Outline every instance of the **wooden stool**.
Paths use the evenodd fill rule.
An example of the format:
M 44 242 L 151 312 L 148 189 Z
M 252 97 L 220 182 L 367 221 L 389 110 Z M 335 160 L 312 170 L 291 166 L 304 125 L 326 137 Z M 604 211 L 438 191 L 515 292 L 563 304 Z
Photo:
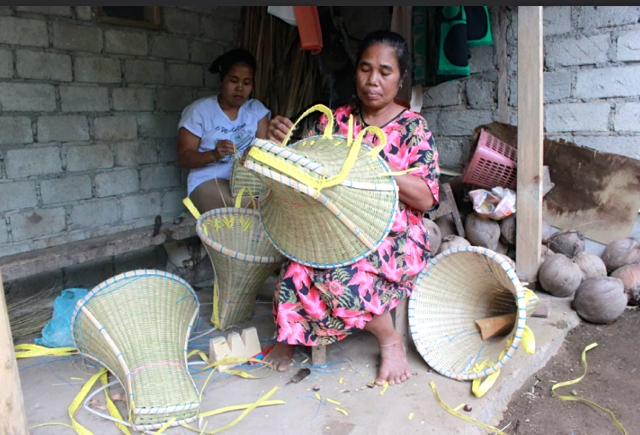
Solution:
M 439 196 L 440 204 L 438 209 L 428 214 L 428 218 L 433 221 L 444 216 L 451 215 L 457 231 L 458 236 L 465 238 L 465 234 L 464 227 L 459 214 L 454 196 L 449 183 L 444 183 L 440 185 Z

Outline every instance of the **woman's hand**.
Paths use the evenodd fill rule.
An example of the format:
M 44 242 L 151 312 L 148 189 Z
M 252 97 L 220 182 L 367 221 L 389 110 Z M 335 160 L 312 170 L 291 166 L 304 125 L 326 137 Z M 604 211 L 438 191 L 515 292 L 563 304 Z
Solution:
M 267 132 L 267 139 L 280 144 L 284 141 L 285 137 L 292 128 L 294 124 L 292 121 L 287 118 L 280 116 L 276 116 L 270 121 Z
M 231 155 L 235 154 L 236 150 L 235 146 L 233 142 L 229 140 L 220 140 L 216 142 L 216 150 L 220 160 L 227 155 Z

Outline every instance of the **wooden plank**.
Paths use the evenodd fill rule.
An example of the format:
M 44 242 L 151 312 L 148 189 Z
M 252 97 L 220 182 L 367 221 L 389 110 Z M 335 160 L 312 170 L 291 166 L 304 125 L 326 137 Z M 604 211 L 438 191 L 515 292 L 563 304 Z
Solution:
M 0 395 L 0 413 L 2 416 L 2 421 L 0 424 L 0 434 L 15 435 L 28 435 L 29 433 L 27 420 L 24 407 L 24 403 L 19 374 L 17 362 L 15 356 L 9 318 L 2 281 L 2 277 L 0 274 L 0 362 L 0 383 L 3 391 Z
M 312 365 L 316 366 L 318 365 L 322 365 L 326 364 L 327 359 L 326 358 L 326 346 L 322 345 L 318 346 L 313 346 L 311 351 L 312 355 Z
M 486 318 L 476 320 L 476 323 L 480 330 L 481 334 L 482 340 L 487 340 L 498 335 L 505 333 L 511 330 L 515 324 L 516 318 L 516 313 L 510 313 L 502 315 Z
M 518 6 L 518 96 L 517 201 L 516 270 L 521 280 L 535 283 L 539 264 L 542 216 L 543 146 L 544 139 L 543 128 L 543 14 L 541 6 Z
M 173 224 L 160 229 L 159 235 L 153 236 L 154 226 L 145 227 L 122 232 L 115 234 L 102 236 L 81 241 L 0 258 L 0 270 L 7 282 L 33 275 L 98 259 L 125 253 L 178 240 L 182 240 L 196 235 L 196 220 L 191 217 L 187 217 L 179 224 Z
M 498 71 L 499 76 L 497 88 L 498 96 L 498 122 L 509 123 L 508 87 L 508 69 L 507 46 L 507 29 L 506 6 L 495 6 L 498 8 L 497 15 L 497 32 L 495 45 Z

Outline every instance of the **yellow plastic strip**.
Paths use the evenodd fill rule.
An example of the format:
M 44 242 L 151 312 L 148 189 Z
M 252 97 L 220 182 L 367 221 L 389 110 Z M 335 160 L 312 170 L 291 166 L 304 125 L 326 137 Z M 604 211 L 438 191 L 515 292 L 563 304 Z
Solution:
M 319 111 L 326 115 L 328 120 L 323 136 L 323 137 L 327 139 L 331 139 L 332 137 L 334 120 L 332 111 L 328 107 L 321 104 L 313 106 L 303 113 L 294 124 L 290 130 L 287 134 L 281 145 L 282 147 L 286 147 L 294 130 L 303 118 L 316 111 Z
M 78 354 L 78 349 L 74 347 L 70 347 L 52 348 L 41 346 L 34 344 L 21 344 L 14 347 L 15 355 L 16 359 L 25 358 L 44 356 L 72 356 Z
M 153 434 L 155 435 L 160 435 L 176 421 L 176 419 L 174 416 L 173 418 L 166 422 L 158 431 Z
M 448 412 L 453 415 L 471 423 L 481 427 L 496 434 L 501 435 L 507 435 L 506 433 L 496 428 L 478 421 L 472 418 L 459 413 L 449 406 L 444 403 L 439 396 L 434 382 L 430 380 L 430 385 L 434 393 L 436 399 L 442 408 L 443 408 Z
M 112 417 L 119 420 L 124 420 L 116 406 L 111 399 L 109 395 L 109 389 L 105 388 L 104 392 L 105 396 L 106 405 L 109 412 Z M 131 433 L 127 427 L 121 423 L 115 422 L 116 426 L 126 435 L 131 435 Z M 108 381 L 108 375 L 105 371 L 100 377 L 101 385 L 107 385 Z
M 201 413 L 197 416 L 204 418 L 217 415 L 228 412 L 236 411 L 240 410 L 244 410 L 253 405 L 251 404 L 245 404 L 239 405 L 225 407 L 214 410 Z M 256 407 L 263 407 L 268 406 L 285 404 L 286 402 L 280 400 L 272 400 L 266 401 Z
M 80 424 L 74 419 L 74 415 L 93 386 L 98 379 L 105 373 L 107 369 L 101 368 L 97 373 L 92 376 L 82 388 L 71 404 L 68 411 L 72 426 L 76 432 L 80 435 L 94 435 L 93 433 L 84 427 Z
M 33 429 L 46 426 L 52 426 L 56 425 L 68 427 L 74 429 L 74 427 L 70 425 L 65 423 L 54 422 L 50 423 L 45 423 L 39 424 L 32 426 L 28 429 Z
M 531 354 L 535 354 L 535 337 L 532 330 L 527 326 L 525 326 L 522 337 L 521 342 L 523 348 L 526 353 Z
M 341 405 L 341 403 L 337 401 L 333 400 L 329 398 L 327 398 L 326 401 L 333 404 L 340 405 Z
M 386 391 L 389 385 L 388 381 L 385 381 L 383 385 L 383 389 L 380 391 L 380 395 L 384 395 L 384 394 Z
M 182 202 L 191 213 L 194 217 L 194 218 L 199 219 L 201 215 L 189 197 L 185 198 L 184 198 Z
M 590 401 L 585 399 L 573 396 L 559 396 L 555 391 L 556 388 L 575 384 L 581 381 L 586 376 L 588 368 L 586 360 L 586 352 L 597 346 L 597 343 L 593 343 L 587 346 L 586 346 L 582 353 L 581 359 L 584 366 L 584 373 L 579 377 L 572 380 L 554 384 L 551 389 L 553 395 L 564 401 L 574 401 L 586 403 L 606 413 L 623 434 L 627 435 L 627 432 L 615 416 L 613 412 Z
M 335 406 L 335 411 L 336 409 L 339 413 L 340 412 L 346 416 L 348 416 L 348 412 L 343 409 L 336 407 Z

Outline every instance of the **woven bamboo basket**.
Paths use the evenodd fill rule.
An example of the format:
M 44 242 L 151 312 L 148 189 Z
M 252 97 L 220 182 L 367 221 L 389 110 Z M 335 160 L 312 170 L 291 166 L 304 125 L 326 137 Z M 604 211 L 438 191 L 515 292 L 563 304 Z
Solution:
M 252 209 L 240 207 L 243 192 L 241 190 L 236 199 L 236 206 L 211 210 L 198 217 L 196 230 L 208 253 L 215 271 L 212 324 L 221 330 L 226 329 L 252 317 L 259 288 L 271 274 L 280 267 L 284 259 L 269 241 L 260 221 L 260 213 L 256 208 Z
M 189 283 L 176 276 L 159 270 L 135 270 L 118 275 L 105 281 L 97 286 L 77 303 L 71 322 L 73 339 L 82 356 L 89 358 L 104 366 L 115 376 L 125 389 L 129 413 L 129 422 L 138 431 L 156 430 L 175 416 L 174 426 L 194 421 L 200 407 L 199 396 L 195 385 L 187 369 L 187 344 L 192 327 L 199 311 L 199 302 Z
M 318 110 L 323 111 L 329 120 L 324 135 L 311 137 L 287 146 L 290 132 L 281 147 L 269 141 L 256 139 L 245 161 L 245 167 L 257 174 L 267 188 L 259 199 L 262 219 L 267 234 L 276 248 L 285 256 L 299 263 L 316 268 L 330 268 L 352 264 L 374 251 L 389 233 L 398 207 L 398 188 L 385 161 L 378 155 L 387 140 L 384 132 L 376 127 L 369 127 L 361 131 L 353 141 L 351 131 L 348 137 L 332 136 L 333 124 L 333 113 L 325 106 L 313 106 L 297 122 L 313 111 Z M 368 131 L 375 133 L 383 144 L 372 150 L 361 142 Z
M 236 197 L 245 188 L 257 197 L 263 184 L 259 178 L 241 164 L 241 157 L 236 156 L 233 161 L 232 170 L 230 176 L 230 184 L 231 196 Z
M 486 377 L 499 370 L 513 357 L 521 342 L 527 316 L 526 290 L 522 285 L 510 263 L 506 258 L 484 247 L 466 246 L 446 251 L 429 260 L 428 265 L 419 276 L 408 303 L 410 331 L 416 347 L 429 366 L 441 374 L 457 380 L 472 380 Z M 479 319 L 517 312 L 515 325 L 507 336 L 499 336 L 483 341 L 475 322 Z M 475 366 L 486 361 L 493 363 L 479 372 Z

